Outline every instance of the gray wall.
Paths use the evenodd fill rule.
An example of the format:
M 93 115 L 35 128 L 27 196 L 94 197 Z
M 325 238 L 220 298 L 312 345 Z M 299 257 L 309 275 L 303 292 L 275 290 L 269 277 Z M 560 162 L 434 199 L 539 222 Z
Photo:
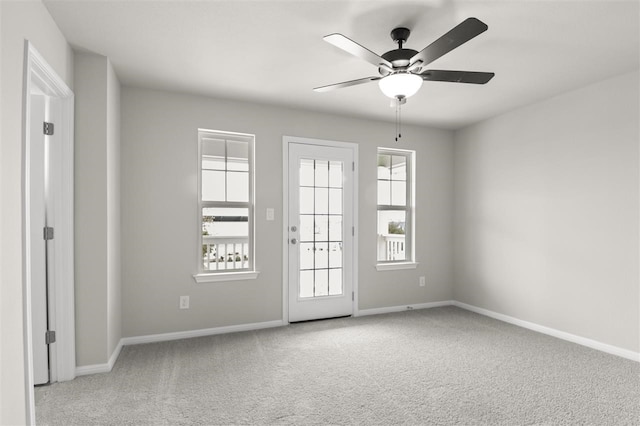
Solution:
M 0 54 L 1 74 L 0 91 L 0 120 L 2 124 L 0 142 L 0 343 L 1 350 L 0 375 L 0 424 L 22 424 L 26 423 L 25 374 L 23 336 L 23 243 L 22 239 L 23 201 L 21 184 L 23 172 L 22 138 L 24 40 L 29 39 L 69 87 L 73 88 L 73 52 L 46 9 L 41 2 L 11 2 L 1 1 L 0 6 L 1 13 Z
M 119 175 L 119 84 L 107 57 L 86 53 L 76 53 L 75 59 L 75 240 L 76 353 L 77 366 L 83 366 L 106 363 L 111 355 L 121 336 L 120 290 L 121 284 L 120 264 Z
M 456 300 L 528 321 L 637 352 L 640 348 L 639 247 L 639 186 L 638 71 L 601 82 L 491 119 L 456 132 L 455 137 L 455 275 L 454 296 Z
M 394 124 L 368 121 L 270 106 L 124 87 L 122 91 L 122 148 L 121 159 L 122 181 L 122 204 L 123 336 L 135 336 L 277 320 L 282 318 L 282 136 L 286 135 L 354 142 L 359 144 L 360 183 L 359 216 L 359 309 L 448 300 L 452 295 L 451 231 L 452 199 L 452 132 L 405 125 L 401 144 L 393 141 Z M 256 264 L 260 274 L 257 280 L 196 284 L 191 275 L 197 272 L 198 234 L 199 228 L 197 206 L 197 131 L 198 127 L 256 134 Z M 378 146 L 414 149 L 417 153 L 417 260 L 420 264 L 416 270 L 376 272 L 376 256 L 376 150 Z M 178 310 L 179 295 L 191 295 L 191 310 Z M 265 221 L 266 207 L 275 207 L 276 221 Z M 427 287 L 419 287 L 417 278 L 423 274 L 427 279 Z

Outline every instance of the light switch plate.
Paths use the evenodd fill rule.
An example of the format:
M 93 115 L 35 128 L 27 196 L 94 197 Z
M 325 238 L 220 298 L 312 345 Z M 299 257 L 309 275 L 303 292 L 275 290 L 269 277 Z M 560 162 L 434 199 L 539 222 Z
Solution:
M 275 215 L 274 208 L 267 208 L 266 211 L 266 220 L 269 221 L 273 221 L 275 217 Z

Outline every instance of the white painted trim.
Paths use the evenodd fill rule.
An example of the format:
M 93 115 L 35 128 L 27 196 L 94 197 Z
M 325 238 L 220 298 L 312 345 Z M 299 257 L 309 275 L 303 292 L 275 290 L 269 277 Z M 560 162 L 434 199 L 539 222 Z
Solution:
M 454 304 L 455 302 L 451 300 L 445 301 L 429 302 L 425 303 L 404 305 L 387 307 L 366 309 L 357 311 L 357 313 L 353 316 L 363 316 L 383 314 L 412 310 L 425 309 L 437 307 L 450 306 Z
M 524 328 L 574 343 L 584 346 L 607 353 L 635 361 L 640 363 L 640 353 L 625 349 L 612 345 L 562 331 L 502 314 L 457 301 L 453 301 L 452 304 L 457 307 L 499 320 L 508 323 Z
M 24 46 L 23 91 L 23 123 L 22 134 L 23 156 L 23 170 L 22 185 L 24 222 L 22 234 L 23 238 L 23 307 L 25 352 L 26 420 L 28 424 L 35 424 L 35 410 L 33 384 L 33 366 L 31 342 L 31 310 L 30 240 L 29 205 L 30 177 L 30 93 L 35 89 L 54 100 L 58 107 L 60 121 L 56 127 L 56 142 L 60 150 L 57 154 L 60 164 L 54 165 L 59 174 L 58 179 L 52 179 L 52 198 L 56 199 L 55 216 L 56 237 L 53 241 L 55 254 L 53 259 L 55 272 L 50 283 L 51 289 L 49 327 L 57 331 L 57 342 L 50 346 L 51 360 L 51 380 L 58 381 L 75 379 L 75 337 L 74 272 L 73 261 L 74 257 L 73 214 L 74 209 L 73 192 L 74 185 L 73 164 L 74 94 L 29 41 L 25 39 Z
M 129 345 L 168 341 L 198 337 L 254 330 L 277 327 L 287 325 L 281 320 L 275 320 L 266 322 L 243 324 L 204 329 L 148 335 L 122 338 L 122 345 Z
M 76 367 L 75 372 L 76 376 L 91 375 L 89 374 L 107 373 L 111 371 L 117 360 L 124 345 L 121 338 L 109 359 L 108 363 L 102 364 L 97 364 L 85 366 Z
M 238 272 L 218 273 L 204 273 L 192 275 L 197 283 L 216 282 L 220 282 L 242 280 L 254 280 L 258 278 L 259 271 L 242 271 Z
M 405 269 L 416 269 L 419 263 L 417 262 L 401 262 L 397 263 L 382 263 L 376 264 L 376 270 L 379 271 L 402 270 Z

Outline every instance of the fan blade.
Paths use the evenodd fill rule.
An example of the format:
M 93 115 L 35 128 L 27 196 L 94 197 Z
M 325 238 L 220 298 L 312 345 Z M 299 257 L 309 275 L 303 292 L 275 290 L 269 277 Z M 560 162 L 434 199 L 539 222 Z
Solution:
M 388 61 L 384 59 L 375 53 L 357 43 L 341 34 L 336 33 L 325 36 L 323 39 L 327 42 L 345 51 L 378 67 L 383 64 L 392 69 L 393 65 Z
M 423 66 L 425 66 L 487 30 L 488 26 L 484 23 L 476 18 L 468 18 L 412 57 L 409 64 L 413 64 L 419 60 L 423 61 Z
M 459 83 L 485 84 L 493 78 L 495 74 L 490 72 L 455 71 L 445 70 L 427 70 L 419 74 L 425 81 L 455 82 Z
M 340 88 L 343 88 L 362 84 L 382 79 L 379 77 L 368 77 L 366 78 L 358 79 L 334 84 L 315 88 L 313 90 L 317 92 L 325 92 L 333 90 Z

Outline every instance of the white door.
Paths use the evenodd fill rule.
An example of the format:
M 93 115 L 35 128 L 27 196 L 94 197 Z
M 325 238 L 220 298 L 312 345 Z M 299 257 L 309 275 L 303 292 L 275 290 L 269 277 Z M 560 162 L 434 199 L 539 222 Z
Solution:
M 31 94 L 30 101 L 30 122 L 31 126 L 29 139 L 30 159 L 29 171 L 30 199 L 30 248 L 31 252 L 30 261 L 31 287 L 31 318 L 34 385 L 43 384 L 49 382 L 49 352 L 45 337 L 48 326 L 47 281 L 47 242 L 44 238 L 44 229 L 46 225 L 46 186 L 47 160 L 46 137 L 43 132 L 43 124 L 46 120 L 47 97 L 40 94 Z
M 288 143 L 289 168 L 288 173 L 288 256 L 289 322 L 351 315 L 353 311 L 353 276 L 354 218 L 353 212 L 354 176 L 354 160 L 353 149 L 300 143 Z

